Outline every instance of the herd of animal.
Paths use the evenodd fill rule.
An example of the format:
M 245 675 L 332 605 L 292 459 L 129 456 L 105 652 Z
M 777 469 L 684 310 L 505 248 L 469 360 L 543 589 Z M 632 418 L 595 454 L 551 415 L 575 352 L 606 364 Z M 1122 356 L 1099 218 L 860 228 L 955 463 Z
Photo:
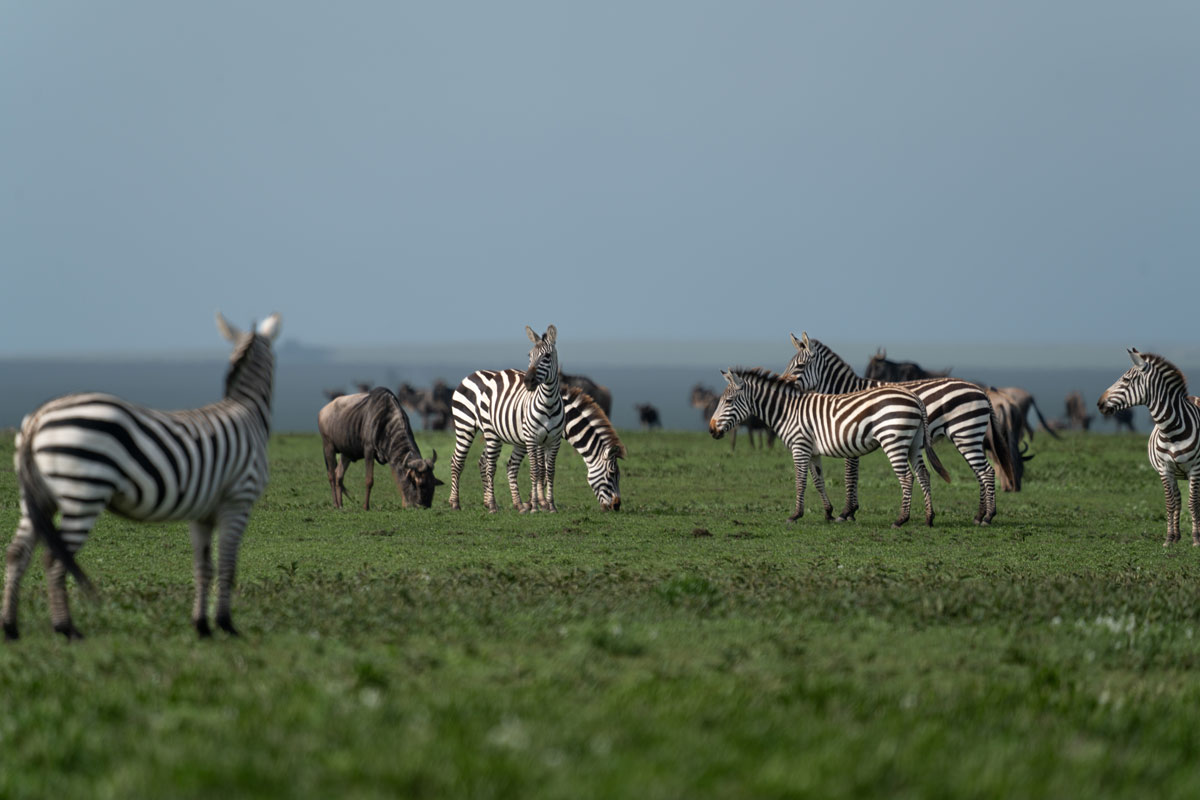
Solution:
M 248 331 L 239 331 L 218 314 L 217 329 L 234 345 L 221 401 L 185 411 L 159 411 L 100 393 L 73 394 L 50 400 L 25 417 L 16 438 L 14 458 L 22 515 L 7 551 L 3 604 L 0 613 L 6 639 L 18 639 L 18 588 L 38 542 L 45 543 L 50 615 L 54 630 L 72 639 L 81 637 L 70 616 L 65 579 L 69 572 L 86 592 L 94 591 L 75 558 L 105 508 L 133 520 L 189 522 L 194 564 L 193 624 L 200 637 L 212 635 L 208 615 L 210 585 L 217 580 L 216 625 L 232 635 L 231 594 L 240 543 L 251 509 L 266 487 L 274 364 L 272 345 L 281 327 L 278 313 Z M 851 520 L 858 510 L 858 459 L 882 448 L 903 490 L 897 528 L 910 518 L 914 480 L 922 488 L 926 524 L 934 523 L 931 480 L 922 453 L 939 476 L 950 479 L 930 444 L 946 437 L 970 465 L 980 487 L 975 523 L 987 526 L 996 516 L 995 478 L 998 471 L 1006 488 L 1020 489 L 1021 439 L 1032 397 L 1018 389 L 995 389 L 876 355 L 866 377 L 861 377 L 829 347 L 805 335 L 791 338 L 794 350 L 782 373 L 736 367 L 723 372 L 726 384 L 720 396 L 693 390 L 692 403 L 703 407 L 713 438 L 719 438 L 752 420 L 792 452 L 797 498 L 789 522 L 802 517 L 809 477 L 821 498 L 826 520 Z M 506 470 L 514 509 L 524 512 L 555 511 L 554 484 L 556 456 L 564 439 L 582 455 L 590 484 L 602 509 L 621 509 L 619 460 L 627 454 L 598 397 L 566 381 L 559 368 L 555 326 L 540 334 L 526 327 L 531 346 L 527 370 L 476 370 L 450 392 L 447 413 L 455 428 L 449 504 L 460 510 L 460 477 L 475 436 L 484 438 L 479 464 L 486 508 L 498 512 L 493 478 L 503 444 L 513 446 Z M 317 416 L 326 470 L 335 507 L 343 506 L 345 468 L 356 459 L 365 461 L 364 509 L 369 509 L 374 464 L 386 465 L 392 472 L 405 506 L 432 506 L 437 455 L 422 457 L 399 396 L 384 387 L 364 387 L 360 393 L 333 397 Z M 1180 540 L 1181 478 L 1188 479 L 1193 544 L 1200 547 L 1200 398 L 1189 396 L 1183 374 L 1165 358 L 1130 349 L 1131 366 L 1098 400 L 1099 411 L 1110 416 L 1144 404 L 1154 421 L 1147 452 L 1167 496 L 1167 545 Z M 825 488 L 821 457 L 845 459 L 846 504 L 836 518 Z M 530 463 L 530 497 L 524 502 L 515 479 L 526 455 Z M 219 542 L 219 560 L 213 570 L 213 536 Z M 1067 409 L 1083 413 L 1081 397 Z M 658 416 L 641 408 L 643 423 Z

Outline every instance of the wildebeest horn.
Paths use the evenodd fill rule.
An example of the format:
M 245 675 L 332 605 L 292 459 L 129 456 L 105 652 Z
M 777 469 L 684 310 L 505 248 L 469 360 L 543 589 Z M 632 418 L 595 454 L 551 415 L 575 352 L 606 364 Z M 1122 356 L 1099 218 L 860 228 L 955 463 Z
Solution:
M 436 463 L 437 457 L 436 448 L 432 452 L 431 456 L 428 460 L 431 465 Z

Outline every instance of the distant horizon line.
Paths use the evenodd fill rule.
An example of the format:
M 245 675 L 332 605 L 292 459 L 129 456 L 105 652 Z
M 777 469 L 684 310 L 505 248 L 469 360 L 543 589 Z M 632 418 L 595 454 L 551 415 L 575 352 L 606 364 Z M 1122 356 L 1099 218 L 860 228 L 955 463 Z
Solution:
M 934 370 L 977 367 L 994 368 L 1124 368 L 1126 345 L 1111 343 L 991 343 L 910 341 L 894 342 L 885 348 L 889 359 L 915 362 Z M 560 349 L 560 358 L 568 372 L 574 363 L 584 367 L 607 366 L 681 367 L 784 362 L 791 351 L 790 343 L 755 339 L 738 340 L 611 339 L 603 340 L 580 340 Z M 388 361 L 419 365 L 487 363 L 517 361 L 524 355 L 521 341 L 467 341 L 380 345 L 321 345 L 284 337 L 276 349 L 282 363 L 368 363 Z M 124 363 L 132 361 L 204 361 L 227 358 L 228 351 L 219 345 L 191 348 L 22 353 L 0 352 L 0 361 L 57 363 L 82 361 Z M 1182 367 L 1200 365 L 1200 344 L 1133 343 L 1144 352 L 1159 352 Z M 860 341 L 839 342 L 837 352 L 853 365 L 864 364 L 881 346 Z

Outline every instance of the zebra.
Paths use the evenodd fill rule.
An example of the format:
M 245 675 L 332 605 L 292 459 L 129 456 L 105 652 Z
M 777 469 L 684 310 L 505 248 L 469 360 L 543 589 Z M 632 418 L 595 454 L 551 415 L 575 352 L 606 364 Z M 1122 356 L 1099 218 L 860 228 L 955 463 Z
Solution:
M 1102 394 L 1097 404 L 1100 411 L 1106 415 L 1138 405 L 1146 405 L 1154 423 L 1147 445 L 1150 464 L 1158 474 L 1164 488 L 1167 517 L 1167 536 L 1164 547 L 1180 540 L 1181 493 L 1177 481 L 1182 478 L 1188 479 L 1193 546 L 1200 546 L 1200 397 L 1188 396 L 1185 376 L 1179 369 L 1160 355 L 1139 352 L 1131 347 L 1128 351 L 1133 366 Z
M 578 387 L 563 385 L 562 390 L 565 419 L 563 438 L 577 450 L 584 461 L 587 469 L 587 479 L 603 510 L 619 511 L 621 506 L 619 459 L 626 457 L 626 450 L 599 403 Z M 515 509 L 523 509 L 517 479 L 521 462 L 525 455 L 524 444 L 514 444 L 507 465 L 507 478 Z M 486 475 L 486 454 L 481 454 L 480 463 L 481 475 Z
M 885 386 L 901 386 L 915 393 L 926 406 L 929 431 L 932 437 L 946 436 L 962 454 L 975 474 L 980 488 L 979 509 L 973 520 L 978 525 L 989 525 L 996 514 L 995 491 L 995 470 L 986 457 L 984 445 L 989 427 L 997 425 L 994 412 L 985 390 L 973 383 L 958 378 L 944 377 L 898 383 L 887 383 L 858 377 L 852 368 L 827 346 L 803 333 L 801 340 L 790 334 L 795 350 L 782 375 L 795 378 L 799 387 L 807 391 L 838 394 Z M 1007 477 L 1013 474 L 1011 455 L 1004 437 L 996 436 L 993 444 L 999 467 Z M 847 476 L 857 472 L 857 464 L 846 463 Z
M 526 333 L 534 345 L 529 354 L 529 367 L 524 373 L 514 370 L 479 370 L 465 377 L 452 395 L 452 411 L 455 422 L 456 445 L 451 464 L 450 506 L 459 510 L 459 478 L 476 431 L 482 432 L 485 443 L 482 473 L 485 505 L 491 513 L 497 511 L 494 493 L 495 468 L 503 443 L 522 445 L 530 455 L 531 497 L 526 510 L 556 511 L 553 495 L 555 461 L 561 442 L 565 419 L 556 343 L 556 328 L 551 324 L 541 337 L 526 325 Z
M 47 544 L 46 572 L 53 629 L 71 639 L 83 638 L 70 617 L 65 581 L 68 570 L 90 594 L 93 586 L 74 559 L 105 507 L 130 519 L 152 521 L 189 520 L 193 548 L 195 592 L 192 621 L 200 637 L 212 636 L 206 611 L 212 577 L 211 546 L 214 529 L 218 532 L 219 552 L 216 620 L 219 627 L 235 636 L 230 607 L 239 546 L 252 506 L 264 490 L 268 476 L 267 443 L 270 422 L 274 360 L 271 345 L 280 331 L 280 315 L 273 314 L 253 331 L 242 333 L 217 314 L 218 331 L 234 345 L 222 401 L 196 409 L 168 412 L 140 407 L 112 395 L 94 393 L 69 395 L 47 402 L 24 419 L 16 441 L 15 463 L 20 489 L 21 518 L 8 550 L 2 617 L 6 639 L 18 639 L 18 589 L 38 540 Z M 61 511 L 60 528 L 52 520 Z
M 916 394 L 900 386 L 885 386 L 848 394 L 823 394 L 800 390 L 795 381 L 760 368 L 748 369 L 736 368 L 724 373 L 727 384 L 709 424 L 711 436 L 718 439 L 753 413 L 763 419 L 792 451 L 796 475 L 796 507 L 788 522 L 794 522 L 804 514 L 804 497 L 810 461 L 814 470 L 814 483 L 822 499 L 827 520 L 834 519 L 820 470 L 821 455 L 845 458 L 849 462 L 882 446 L 902 486 L 902 511 L 891 527 L 900 528 L 910 517 L 914 470 L 924 495 L 926 524 L 932 526 L 934 517 L 929 475 L 919 451 L 924 446 L 933 467 L 948 482 L 949 477 L 930 446 L 924 405 Z M 846 510 L 840 519 L 852 519 L 857 509 L 857 470 L 851 482 L 848 468 Z

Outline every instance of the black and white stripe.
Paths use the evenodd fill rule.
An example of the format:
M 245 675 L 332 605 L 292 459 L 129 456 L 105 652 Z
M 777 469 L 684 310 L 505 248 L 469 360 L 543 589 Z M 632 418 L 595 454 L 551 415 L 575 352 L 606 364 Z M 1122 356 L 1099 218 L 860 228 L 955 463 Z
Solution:
M 891 385 L 849 394 L 824 394 L 799 390 L 794 381 L 760 369 L 733 369 L 725 374 L 727 384 L 710 422 L 710 432 L 717 439 L 753 414 L 763 419 L 792 451 L 796 473 L 796 509 L 788 521 L 794 521 L 803 515 L 805 489 L 810 461 L 814 470 L 814 482 L 822 498 L 827 520 L 833 518 L 820 469 L 821 455 L 854 460 L 882 447 L 900 481 L 903 492 L 901 514 L 892 525 L 897 528 L 909 520 L 914 470 L 925 496 L 926 523 L 932 526 L 933 516 L 929 476 L 919 451 L 924 446 L 935 469 L 948 480 L 945 472 L 929 445 L 925 408 L 917 396 L 903 387 Z M 847 472 L 847 506 L 840 519 L 852 519 L 858 507 L 856 493 L 857 472 L 852 476 Z
M 1155 424 L 1148 441 L 1149 462 L 1158 474 L 1164 489 L 1167 515 L 1168 531 L 1165 546 L 1180 540 L 1181 495 L 1177 480 L 1187 478 L 1189 486 L 1189 509 L 1192 519 L 1193 546 L 1200 546 L 1200 397 L 1187 395 L 1186 381 L 1181 371 L 1160 355 L 1139 353 L 1136 349 L 1128 349 L 1133 365 L 1099 399 L 1098 408 L 1106 415 L 1138 405 L 1146 405 Z
M 621 510 L 619 459 L 626 457 L 626 450 L 600 405 L 586 393 L 577 387 L 564 385 L 562 389 L 565 419 L 563 438 L 581 455 L 587 470 L 587 479 L 603 510 Z M 524 445 L 515 444 L 507 464 L 507 475 L 514 508 L 523 508 L 517 481 L 520 465 L 525 455 Z M 481 454 L 480 465 L 482 474 L 485 468 L 484 460 L 487 454 Z
M 481 464 L 485 504 L 492 513 L 497 510 L 494 493 L 495 470 L 502 444 L 523 445 L 530 457 L 531 497 L 527 509 L 556 511 L 553 495 L 555 461 L 561 442 L 565 419 L 556 346 L 556 327 L 551 325 L 542 337 L 527 326 L 525 331 L 534 345 L 529 354 L 529 366 L 524 374 L 516 370 L 479 370 L 465 377 L 453 393 L 451 405 L 455 424 L 456 445 L 451 465 L 450 506 L 459 510 L 459 480 L 466 457 L 477 431 L 483 434 L 485 459 Z
M 76 639 L 80 634 L 71 621 L 64 580 L 69 570 L 85 588 L 91 585 L 74 560 L 101 512 L 107 508 L 130 519 L 154 521 L 189 520 L 194 553 L 195 595 L 192 618 L 199 634 L 210 635 L 206 603 L 212 578 L 211 545 L 214 528 L 220 542 L 216 620 L 220 627 L 235 634 L 229 606 L 240 542 L 252 507 L 265 488 L 268 476 L 267 441 L 270 421 L 273 373 L 271 343 L 279 333 L 280 319 L 276 313 L 254 332 L 238 333 L 218 314 L 218 328 L 235 346 L 225 384 L 224 400 L 198 409 L 168 412 L 144 408 L 107 394 L 75 394 L 50 401 L 25 418 L 17 442 L 16 465 L 21 493 L 22 516 L 8 551 L 2 618 L 7 638 L 17 638 L 18 587 L 39 538 L 49 547 L 47 572 L 52 620 L 55 630 Z M 52 522 L 56 512 L 62 513 L 58 528 Z
M 996 513 L 995 490 L 995 470 L 986 458 L 985 447 L 989 425 L 996 426 L 993 410 L 985 390 L 976 384 L 958 378 L 944 377 L 896 383 L 888 383 L 859 377 L 850 366 L 828 347 L 804 333 L 802 339 L 790 336 L 796 351 L 782 374 L 795 380 L 802 390 L 832 394 L 843 394 L 883 386 L 901 386 L 915 393 L 925 405 L 930 435 L 934 440 L 942 436 L 948 437 L 965 459 L 977 478 L 980 488 L 979 508 L 974 520 L 976 524 L 989 525 Z M 1012 476 L 1011 455 L 1004 437 L 996 436 L 994 444 L 999 468 Z M 847 475 L 858 466 L 847 463 Z

